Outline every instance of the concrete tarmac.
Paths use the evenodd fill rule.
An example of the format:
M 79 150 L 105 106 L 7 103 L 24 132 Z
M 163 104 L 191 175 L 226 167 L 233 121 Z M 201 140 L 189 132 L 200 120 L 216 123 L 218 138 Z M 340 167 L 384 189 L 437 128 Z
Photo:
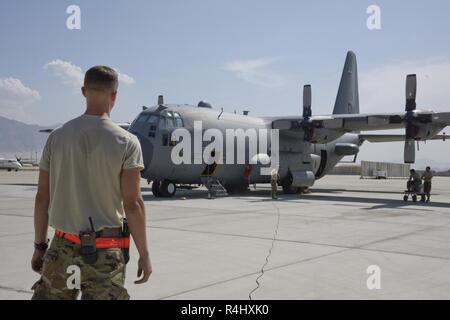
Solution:
M 147 211 L 148 229 L 154 271 L 148 284 L 136 285 L 137 253 L 133 246 L 131 260 L 127 267 L 127 287 L 133 299 L 248 299 L 252 291 L 252 299 L 450 299 L 450 178 L 434 178 L 432 203 L 404 202 L 402 198 L 406 180 L 362 180 L 355 176 L 328 176 L 316 182 L 309 195 L 279 195 L 279 200 L 270 200 L 270 185 L 261 185 L 244 195 L 208 200 L 206 189 L 182 190 L 172 199 L 155 198 L 143 179 L 142 186 Z M 16 172 L 0 171 L 0 299 L 29 299 L 32 293 L 30 289 L 39 276 L 30 269 L 30 261 L 33 250 L 33 211 L 38 171 L 26 171 Z M 380 289 L 368 289 L 375 283 L 380 283 Z M 381 271 L 372 275 L 367 273 L 368 269 Z

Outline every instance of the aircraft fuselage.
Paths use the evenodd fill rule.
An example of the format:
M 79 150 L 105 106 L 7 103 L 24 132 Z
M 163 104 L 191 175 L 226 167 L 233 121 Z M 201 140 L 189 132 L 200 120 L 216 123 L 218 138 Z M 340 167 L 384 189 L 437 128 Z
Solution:
M 166 105 L 150 108 L 143 111 L 130 126 L 129 131 L 137 135 L 141 143 L 143 151 L 145 168 L 142 172 L 141 176 L 149 181 L 158 181 L 169 180 L 178 184 L 198 184 L 202 182 L 201 177 L 207 174 L 215 177 L 226 185 L 242 185 L 256 183 L 270 183 L 270 175 L 261 174 L 261 168 L 269 166 L 259 163 L 254 163 L 249 166 L 252 154 L 249 152 L 252 129 L 264 134 L 256 134 L 256 143 L 258 147 L 258 155 L 264 154 L 270 156 L 272 144 L 270 133 L 272 122 L 270 118 L 261 118 L 238 114 L 222 112 L 214 109 L 183 105 Z M 348 146 L 360 146 L 360 142 L 357 134 L 345 134 L 331 143 L 323 144 L 311 144 L 311 160 L 308 166 L 313 172 L 316 179 L 321 178 L 335 166 L 343 157 L 349 153 Z M 196 148 L 194 140 L 190 145 L 190 149 L 182 152 L 190 152 L 189 161 L 179 164 L 174 164 L 173 157 L 173 152 L 176 145 L 170 138 L 175 129 L 184 129 L 192 135 L 192 140 L 197 139 L 196 134 L 204 134 L 210 129 L 216 130 L 222 134 L 224 147 L 221 155 L 212 154 L 211 158 L 217 156 L 221 159 L 222 164 L 214 162 L 205 155 L 205 148 L 213 141 L 202 136 L 200 142 L 201 148 Z M 279 136 L 279 170 L 280 180 L 286 179 L 293 164 L 302 163 L 303 147 L 302 142 L 290 137 Z M 245 150 L 245 161 L 238 161 L 238 143 L 239 137 L 228 135 L 234 130 L 240 130 L 236 136 L 244 134 Z M 267 140 L 266 149 L 261 150 L 261 143 Z M 230 150 L 233 150 L 233 159 L 229 159 Z M 197 132 L 199 121 L 201 125 L 201 131 Z M 231 141 L 233 145 L 232 149 L 228 148 Z M 353 152 L 357 154 L 357 147 Z

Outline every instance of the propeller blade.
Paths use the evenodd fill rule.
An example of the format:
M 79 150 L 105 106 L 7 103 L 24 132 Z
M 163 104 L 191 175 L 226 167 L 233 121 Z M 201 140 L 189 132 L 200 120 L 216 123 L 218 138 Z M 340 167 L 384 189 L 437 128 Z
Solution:
M 404 151 L 404 162 L 410 164 L 415 163 L 415 149 L 414 140 L 412 139 L 407 139 L 405 140 Z
M 311 117 L 312 113 L 311 104 L 312 102 L 311 85 L 305 85 L 303 88 L 303 118 L 307 118 Z
M 303 142 L 302 162 L 303 164 L 307 164 L 311 163 L 311 144 L 309 141 L 305 140 Z
M 416 102 L 417 82 L 417 78 L 415 74 L 411 74 L 407 76 L 406 81 L 406 106 L 405 111 L 408 112 L 414 111 L 416 108 Z

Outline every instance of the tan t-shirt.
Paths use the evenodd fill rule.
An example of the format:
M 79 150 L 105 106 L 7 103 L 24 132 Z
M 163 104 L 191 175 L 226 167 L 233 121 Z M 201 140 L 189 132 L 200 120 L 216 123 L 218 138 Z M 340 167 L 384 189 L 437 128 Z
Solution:
M 100 230 L 105 227 L 114 227 L 121 226 L 124 213 L 120 188 L 120 176 L 122 169 L 139 168 L 144 168 L 140 143 L 136 136 L 121 128 L 110 119 L 89 115 L 83 115 L 66 123 L 51 133 L 44 148 L 40 163 L 40 169 L 49 171 L 50 189 L 49 225 L 55 228 L 68 233 L 78 233 L 90 229 L 89 216 L 93 221 L 95 229 Z
M 433 173 L 430 171 L 424 171 L 422 175 L 422 179 L 426 182 L 431 182 L 433 177 Z
M 278 170 L 276 169 L 272 169 L 271 174 L 271 181 L 277 181 L 279 177 L 278 172 Z

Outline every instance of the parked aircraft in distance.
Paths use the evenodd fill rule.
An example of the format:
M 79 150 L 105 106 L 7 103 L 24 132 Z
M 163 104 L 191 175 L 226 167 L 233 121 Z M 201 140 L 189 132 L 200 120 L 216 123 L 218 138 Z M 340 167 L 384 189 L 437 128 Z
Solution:
M 5 169 L 9 171 L 15 170 L 13 171 L 19 171 L 21 168 L 22 170 L 22 164 L 20 163 L 20 159 L 8 159 L 0 158 L 0 169 Z

